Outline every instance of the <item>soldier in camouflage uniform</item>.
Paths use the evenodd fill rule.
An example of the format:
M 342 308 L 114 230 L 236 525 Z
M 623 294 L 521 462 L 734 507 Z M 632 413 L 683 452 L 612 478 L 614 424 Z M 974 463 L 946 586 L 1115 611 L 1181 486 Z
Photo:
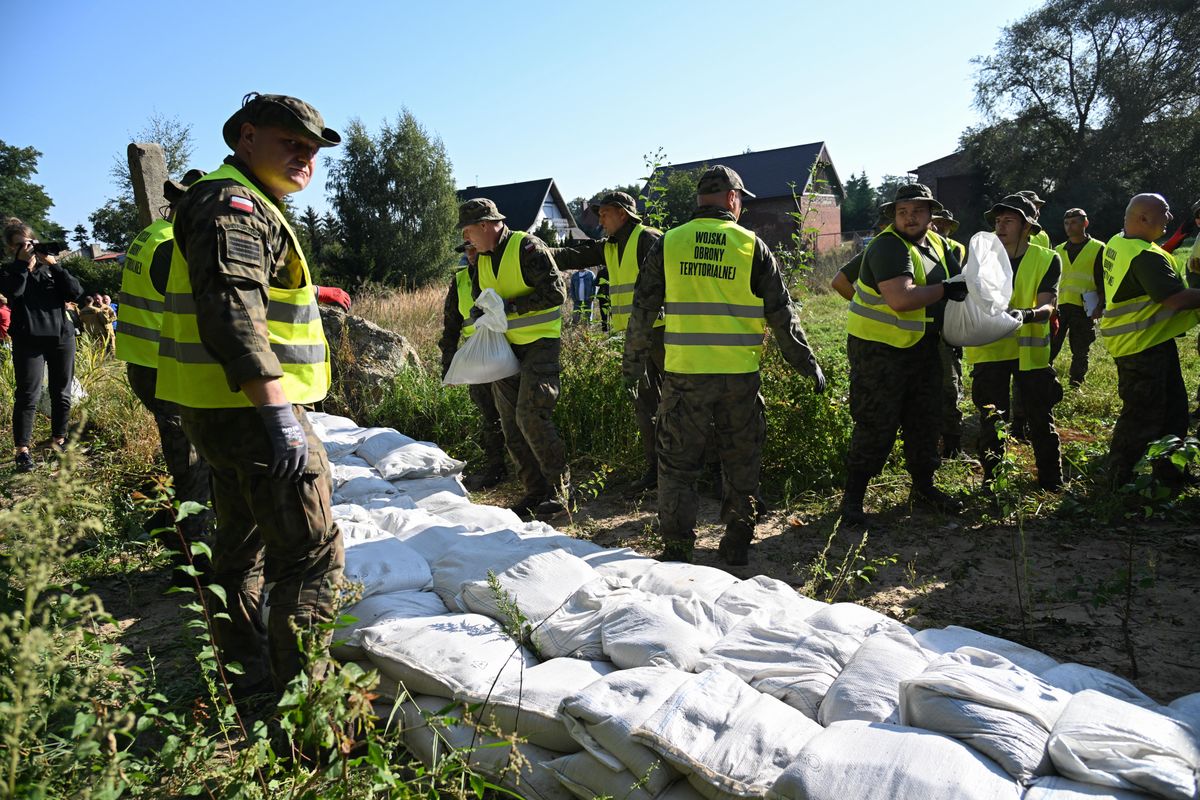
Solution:
M 663 234 L 657 229 L 642 226 L 634 199 L 626 192 L 610 192 L 591 205 L 606 233 L 605 238 L 553 250 L 554 259 L 560 269 L 568 270 L 591 267 L 604 267 L 607 280 L 611 283 L 615 266 L 619 276 L 615 286 L 606 283 L 605 299 L 615 294 L 622 302 L 613 305 L 604 317 L 611 315 L 611 328 L 616 331 L 625 331 L 631 310 L 632 296 L 639 266 Z M 652 327 L 649 356 L 646 361 L 646 373 L 638 385 L 634 402 L 636 420 L 641 437 L 646 464 L 643 474 L 629 487 L 632 493 L 654 488 L 657 483 L 656 439 L 655 416 L 661 395 L 664 353 L 663 336 L 664 326 Z M 632 237 L 636 241 L 636 251 L 628 255 L 626 249 Z
M 174 230 L 177 249 L 167 286 L 190 286 L 190 292 L 176 299 L 168 292 L 159 349 L 157 397 L 178 403 L 186 435 L 211 467 L 216 523 L 213 552 L 214 580 L 226 590 L 228 619 L 215 621 L 215 639 L 224 660 L 239 662 L 245 674 L 232 677 L 237 698 L 280 690 L 304 667 L 292 625 L 309 634 L 333 619 L 336 590 L 342 579 L 344 545 L 331 511 L 331 477 L 326 452 L 293 396 L 305 396 L 303 385 L 327 388 L 328 346 L 276 347 L 268 338 L 268 320 L 289 310 L 275 298 L 291 291 L 308 302 L 293 308 L 310 322 L 317 301 L 295 239 L 282 215 L 283 197 L 308 186 L 319 149 L 341 142 L 313 107 L 291 96 L 251 94 L 223 126 L 223 139 L 234 152 L 218 171 L 192 185 L 178 206 Z M 214 361 L 228 386 L 187 380 L 194 370 L 209 369 Z M 297 376 L 292 361 L 310 357 L 316 370 L 324 369 L 324 382 Z M 190 318 L 203 347 L 188 345 L 173 320 Z M 271 582 L 269 627 L 262 624 L 263 581 Z
M 526 493 L 510 507 L 519 514 L 548 518 L 564 511 L 573 498 L 564 444 L 551 417 L 560 392 L 561 308 L 566 299 L 565 283 L 546 245 L 538 237 L 512 231 L 504 224 L 505 218 L 490 199 L 476 198 L 460 204 L 458 225 L 465 240 L 479 250 L 475 265 L 468 267 L 474 299 L 483 288 L 493 288 L 504 299 L 510 327 L 505 334 L 522 368 L 518 374 L 491 384 L 507 448 Z
M 961 442 L 963 414 L 960 407 L 962 396 L 962 349 L 948 344 L 943 338 L 939 338 L 939 353 L 942 366 L 941 399 L 941 422 L 942 456 L 950 460 L 963 453 Z M 943 208 L 933 213 L 931 229 L 941 235 L 956 257 L 946 261 L 950 271 L 949 278 L 959 274 L 967 259 L 966 246 L 951 238 L 960 226 L 950 210 Z
M 785 359 L 797 370 L 814 378 L 818 393 L 825 388 L 825 378 L 809 346 L 776 261 L 766 243 L 736 222 L 743 209 L 743 196 L 752 197 L 736 172 L 719 164 L 703 173 L 697 185 L 697 209 L 690 220 L 655 242 L 641 266 L 634 294 L 623 359 L 623 381 L 632 390 L 643 380 L 653 344 L 654 322 L 665 311 L 665 373 L 657 427 L 658 511 L 665 548 L 659 559 L 691 561 L 698 502 L 695 484 L 704 467 L 705 441 L 714 427 L 724 480 L 721 516 L 727 527 L 718 552 L 728 565 L 747 565 L 756 519 L 756 503 L 766 422 L 760 387 L 759 361 L 765 327 L 769 325 Z
M 843 526 L 865 525 L 863 504 L 869 479 L 881 471 L 893 447 L 898 428 L 903 439 L 906 465 L 912 477 L 911 502 L 947 512 L 958 512 L 962 504 L 934 487 L 933 477 L 939 462 L 937 447 L 939 426 L 930 422 L 939 407 L 942 367 L 938 347 L 943 298 L 963 299 L 967 285 L 942 283 L 958 260 L 939 235 L 930 231 L 933 212 L 942 207 L 925 185 L 911 184 L 899 187 L 893 201 L 882 206 L 881 213 L 893 222 L 866 248 L 849 310 L 847 352 L 850 370 L 850 409 L 854 425 L 847 461 L 847 481 L 841 508 Z
M 463 481 L 466 488 L 471 491 L 486 489 L 497 485 L 503 481 L 507 473 L 503 433 L 490 382 L 468 385 L 469 396 L 481 415 L 479 443 L 483 456 L 483 464 L 471 474 L 467 475 Z M 460 281 L 465 277 L 467 281 L 466 288 L 470 290 L 469 273 L 464 276 L 463 271 L 476 264 L 477 251 L 469 242 L 464 242 L 454 249 L 464 255 L 466 261 L 451 278 L 443 309 L 443 332 L 439 344 L 444 378 L 458 349 L 463 330 L 466 324 L 461 311 Z

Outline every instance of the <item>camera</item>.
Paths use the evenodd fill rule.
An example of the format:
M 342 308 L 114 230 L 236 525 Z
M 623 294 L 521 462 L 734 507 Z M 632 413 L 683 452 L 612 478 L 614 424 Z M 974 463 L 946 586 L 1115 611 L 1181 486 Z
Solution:
M 33 246 L 33 253 L 39 255 L 56 255 L 61 252 L 68 249 L 66 243 L 62 242 L 36 242 Z

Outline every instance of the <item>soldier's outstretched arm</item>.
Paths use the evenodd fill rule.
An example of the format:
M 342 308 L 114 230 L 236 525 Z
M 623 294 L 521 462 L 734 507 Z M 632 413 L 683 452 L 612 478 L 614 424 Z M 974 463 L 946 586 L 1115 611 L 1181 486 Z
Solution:
M 819 387 L 823 390 L 824 380 L 815 355 L 808 342 L 797 312 L 779 267 L 768 246 L 758 238 L 752 267 L 751 282 L 752 291 L 763 300 L 763 309 L 766 322 L 770 326 L 785 360 L 795 369 L 816 379 Z

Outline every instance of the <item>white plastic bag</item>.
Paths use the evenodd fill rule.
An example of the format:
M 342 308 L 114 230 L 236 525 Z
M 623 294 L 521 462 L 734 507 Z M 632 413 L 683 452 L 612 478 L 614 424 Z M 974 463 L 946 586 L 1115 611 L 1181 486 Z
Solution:
M 964 301 L 947 301 L 942 334 L 948 343 L 955 346 L 980 346 L 992 343 L 1010 334 L 1020 326 L 1020 322 L 1007 313 L 1012 292 L 1013 276 L 1011 263 L 1002 243 L 993 233 L 981 232 L 971 238 L 967 263 L 960 278 L 953 278 L 951 282 L 966 281 L 969 293 Z
M 521 367 L 505 336 L 508 324 L 504 308 L 504 300 L 491 288 L 482 291 L 474 304 L 483 310 L 483 315 L 474 322 L 474 332 L 456 352 L 443 380 L 443 385 L 478 384 L 490 383 L 517 374 Z

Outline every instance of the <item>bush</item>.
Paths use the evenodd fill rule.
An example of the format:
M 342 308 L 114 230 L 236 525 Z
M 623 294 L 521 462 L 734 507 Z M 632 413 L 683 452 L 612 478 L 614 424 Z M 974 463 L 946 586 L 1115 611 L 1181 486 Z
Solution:
M 115 299 L 120 290 L 122 274 L 122 266 L 117 262 L 99 263 L 80 256 L 72 256 L 62 259 L 61 263 L 73 275 L 78 279 L 86 295 L 98 293 L 106 294 Z

